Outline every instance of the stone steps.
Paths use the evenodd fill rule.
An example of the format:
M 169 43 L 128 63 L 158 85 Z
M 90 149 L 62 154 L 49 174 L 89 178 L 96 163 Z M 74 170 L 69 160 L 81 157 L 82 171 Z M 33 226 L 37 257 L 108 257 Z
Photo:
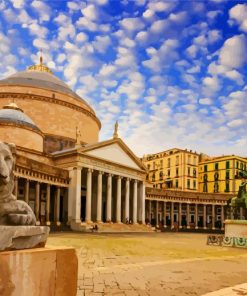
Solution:
M 98 231 L 96 231 L 100 233 L 113 232 L 153 232 L 152 228 L 149 226 L 141 224 L 130 224 L 110 223 L 102 223 L 85 224 L 83 222 L 81 226 L 84 228 L 84 231 L 91 232 L 92 230 L 93 225 L 95 225 L 97 224 L 98 228 Z

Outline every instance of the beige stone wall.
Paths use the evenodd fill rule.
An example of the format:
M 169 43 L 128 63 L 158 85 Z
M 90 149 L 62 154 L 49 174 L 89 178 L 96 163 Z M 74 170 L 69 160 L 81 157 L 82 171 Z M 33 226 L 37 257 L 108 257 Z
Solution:
M 76 296 L 77 288 L 77 283 L 78 263 L 75 250 L 71 248 L 58 248 L 54 249 L 44 248 L 34 249 L 13 251 L 1 252 L 0 255 L 0 295 L 3 296 L 51 296 Z
M 41 152 L 43 151 L 43 138 L 41 135 L 34 131 L 24 128 L 16 126 L 0 124 L 0 140 L 6 142 L 15 144 L 22 147 L 32 149 Z
M 55 93 L 55 97 L 61 104 L 54 102 L 53 93 L 54 92 L 40 89 L 14 86 L 1 86 L 0 93 L 0 108 L 14 100 L 17 105 L 28 115 L 41 130 L 44 134 L 48 134 L 49 136 L 56 135 L 60 137 L 64 137 L 68 139 L 75 140 L 76 136 L 76 126 L 78 126 L 82 135 L 81 140 L 86 143 L 94 143 L 98 141 L 98 137 L 100 126 L 99 120 L 95 117 L 93 110 L 84 103 L 78 99 L 63 94 Z M 50 101 L 44 100 L 40 96 L 40 98 L 28 96 L 24 97 L 12 95 L 11 94 L 6 97 L 1 97 L 1 93 L 11 93 L 17 93 L 25 95 L 26 94 L 31 94 L 43 96 L 50 99 Z M 70 107 L 64 105 L 60 105 L 64 102 L 68 102 L 74 105 Z M 74 107 L 84 108 L 80 110 L 71 108 Z

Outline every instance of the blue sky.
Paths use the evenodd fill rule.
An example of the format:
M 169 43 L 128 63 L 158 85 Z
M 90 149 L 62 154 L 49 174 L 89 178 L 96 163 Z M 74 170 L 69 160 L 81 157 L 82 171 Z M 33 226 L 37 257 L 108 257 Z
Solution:
M 157 152 L 174 147 L 187 148 L 212 155 L 235 154 L 247 156 L 247 82 L 246 78 L 247 68 L 247 2 L 218 0 L 200 1 L 129 0 L 48 1 L 0 0 L 0 79 L 27 68 L 30 64 L 37 63 L 40 49 L 42 49 L 45 63 L 62 79 L 82 97 L 92 105 L 102 123 L 100 139 L 106 139 L 112 136 L 115 121 L 119 120 L 119 134 L 137 155 Z

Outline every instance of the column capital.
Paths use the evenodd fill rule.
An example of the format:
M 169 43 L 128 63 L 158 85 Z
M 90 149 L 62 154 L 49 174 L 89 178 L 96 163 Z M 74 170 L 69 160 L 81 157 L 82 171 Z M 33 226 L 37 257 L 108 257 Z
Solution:
M 124 178 L 127 180 L 125 181 L 129 181 L 128 182 L 132 179 L 128 177 Z
M 98 175 L 103 175 L 105 173 L 102 171 L 98 171 Z
M 114 175 L 111 173 L 107 173 L 107 177 L 112 177 Z
M 87 173 L 92 173 L 94 170 L 91 168 L 87 168 Z
M 116 175 L 117 179 L 123 179 L 123 177 L 118 175 L 117 176 Z
M 138 180 L 134 179 L 134 183 L 138 183 Z

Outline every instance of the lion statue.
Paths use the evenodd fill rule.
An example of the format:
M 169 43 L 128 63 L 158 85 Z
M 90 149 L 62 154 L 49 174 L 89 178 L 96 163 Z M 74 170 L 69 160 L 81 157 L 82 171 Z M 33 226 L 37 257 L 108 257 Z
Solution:
M 14 144 L 11 144 L 0 142 L 0 225 L 36 225 L 36 219 L 34 214 L 30 206 L 25 202 L 21 200 L 17 200 L 16 196 L 13 195 L 14 183 L 14 174 L 13 172 L 15 164 L 16 154 L 16 149 Z

